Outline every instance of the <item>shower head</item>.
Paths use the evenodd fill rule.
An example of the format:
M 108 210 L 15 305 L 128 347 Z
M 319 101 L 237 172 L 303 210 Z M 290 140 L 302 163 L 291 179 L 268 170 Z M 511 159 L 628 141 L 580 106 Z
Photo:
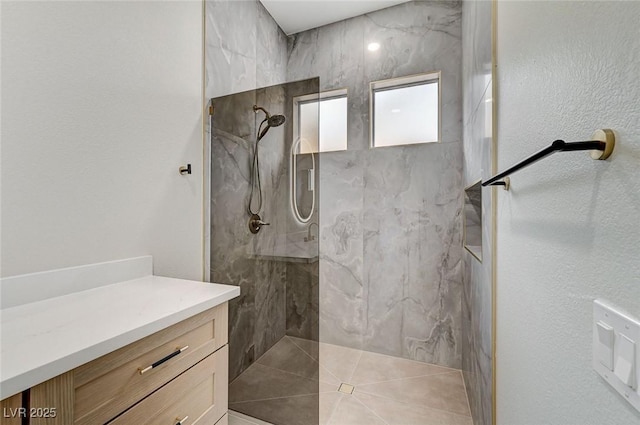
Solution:
M 285 115 L 275 115 L 271 116 L 267 110 L 259 106 L 255 105 L 254 104 L 253 109 L 256 114 L 260 110 L 264 112 L 267 117 L 261 122 L 260 126 L 266 122 L 267 126 L 261 131 L 258 137 L 259 142 L 266 134 L 271 127 L 277 127 L 283 124 L 286 120 Z
M 258 137 L 258 141 L 262 139 L 266 134 L 271 127 L 277 127 L 283 124 L 286 120 L 284 116 L 282 115 L 275 115 L 268 118 L 265 118 L 261 124 L 265 122 L 266 121 L 267 122 L 267 126 L 262 130 Z
M 284 115 L 275 115 L 270 117 L 269 116 L 267 123 L 269 127 L 277 127 L 281 125 L 285 122 L 286 119 Z

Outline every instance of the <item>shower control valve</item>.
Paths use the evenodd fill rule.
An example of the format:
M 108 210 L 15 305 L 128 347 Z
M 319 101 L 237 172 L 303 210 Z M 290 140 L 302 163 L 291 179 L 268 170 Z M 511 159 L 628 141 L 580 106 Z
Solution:
M 258 233 L 262 226 L 270 225 L 271 224 L 263 221 L 262 220 L 258 214 L 252 214 L 250 217 L 248 225 L 251 232 L 251 233 L 255 234 Z

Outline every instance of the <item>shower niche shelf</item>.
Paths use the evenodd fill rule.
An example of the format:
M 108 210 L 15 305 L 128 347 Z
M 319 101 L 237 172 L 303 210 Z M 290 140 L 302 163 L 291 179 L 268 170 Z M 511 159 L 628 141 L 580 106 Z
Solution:
M 465 248 L 478 260 L 482 262 L 482 182 L 480 180 L 464 189 L 464 230 L 463 243 Z
M 248 254 L 249 258 L 282 262 L 297 263 L 314 263 L 319 260 L 318 241 L 304 241 L 300 235 L 294 233 L 287 235 L 279 235 L 275 237 L 275 243 L 267 247 L 257 249 L 249 248 L 253 251 Z

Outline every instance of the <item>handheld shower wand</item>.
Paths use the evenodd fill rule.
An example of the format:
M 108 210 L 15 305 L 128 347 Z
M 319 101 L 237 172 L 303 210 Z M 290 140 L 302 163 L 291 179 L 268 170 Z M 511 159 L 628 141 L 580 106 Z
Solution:
M 255 105 L 253 107 L 254 113 L 260 111 L 264 112 L 266 116 L 260 124 L 258 131 L 266 121 L 267 125 L 261 132 L 260 131 L 258 136 L 257 141 L 260 141 L 266 134 L 271 127 L 277 127 L 281 125 L 285 122 L 286 118 L 282 115 L 275 115 L 271 116 L 265 108 Z
M 286 119 L 283 115 L 273 115 L 272 117 L 266 109 L 254 104 L 253 109 L 256 114 L 261 110 L 265 115 L 256 132 L 256 140 L 253 151 L 253 157 L 250 172 L 250 193 L 247 211 L 251 218 L 249 224 L 252 233 L 259 231 L 260 226 L 269 224 L 261 221 L 259 215 L 262 205 L 262 196 L 259 163 L 258 146 L 260 141 L 267 133 L 271 127 L 277 127 L 283 124 Z M 257 190 L 257 195 L 258 203 L 256 212 L 252 208 L 254 194 Z M 265 123 L 268 125 L 262 129 Z

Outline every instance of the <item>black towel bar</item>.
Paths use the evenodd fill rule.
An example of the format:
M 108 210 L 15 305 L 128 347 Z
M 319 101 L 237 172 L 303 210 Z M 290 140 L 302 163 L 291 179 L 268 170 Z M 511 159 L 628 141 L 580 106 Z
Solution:
M 508 184 L 499 180 L 503 179 L 509 175 L 538 161 L 556 152 L 581 151 L 589 150 L 594 151 L 591 155 L 593 159 L 603 160 L 608 158 L 612 152 L 615 145 L 615 135 L 613 131 L 609 129 L 604 129 L 595 131 L 593 136 L 594 140 L 574 142 L 566 142 L 562 140 L 556 140 L 549 146 L 536 153 L 501 173 L 482 183 L 482 186 L 495 185 L 501 185 L 508 188 Z

